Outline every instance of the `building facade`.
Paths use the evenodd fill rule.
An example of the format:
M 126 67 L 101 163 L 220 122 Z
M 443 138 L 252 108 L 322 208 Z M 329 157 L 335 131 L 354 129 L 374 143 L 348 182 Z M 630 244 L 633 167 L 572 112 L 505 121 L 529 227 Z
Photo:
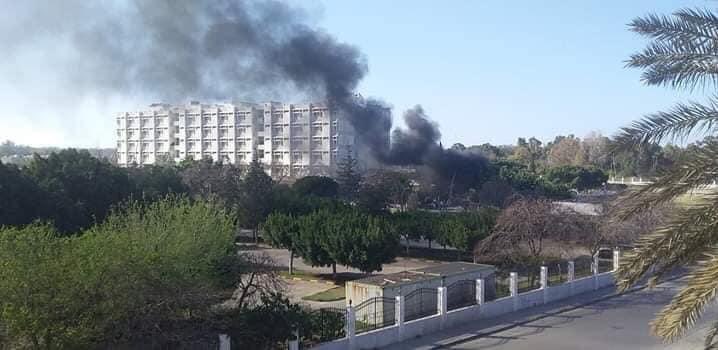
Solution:
M 166 104 L 154 104 L 141 111 L 120 113 L 116 115 L 117 131 L 117 161 L 120 166 L 139 166 L 179 162 L 188 158 L 198 160 L 205 158 L 241 166 L 249 164 L 256 158 L 270 175 L 276 178 L 331 174 L 339 160 L 351 150 L 355 139 L 351 124 L 338 113 L 334 113 L 324 104 L 293 105 L 274 102 L 262 104 L 243 103 L 229 104 L 204 104 L 193 102 L 183 106 L 174 106 Z

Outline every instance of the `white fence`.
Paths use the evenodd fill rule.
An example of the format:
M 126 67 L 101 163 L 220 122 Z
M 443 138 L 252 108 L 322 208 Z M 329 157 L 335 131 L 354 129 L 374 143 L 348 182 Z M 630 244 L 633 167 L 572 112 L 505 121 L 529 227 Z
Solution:
M 494 317 L 564 299 L 601 288 L 614 285 L 613 273 L 618 266 L 619 251 L 613 250 L 613 270 L 598 274 L 598 257 L 594 258 L 592 265 L 592 275 L 574 280 L 574 262 L 568 262 L 568 274 L 567 281 L 558 285 L 548 286 L 548 269 L 541 266 L 540 279 L 540 288 L 518 294 L 518 273 L 510 273 L 510 295 L 488 302 L 484 302 L 484 291 L 485 281 L 481 279 L 476 280 L 476 304 L 448 311 L 447 306 L 447 287 L 439 287 L 437 295 L 438 314 L 406 322 L 404 320 L 404 296 L 396 296 L 394 325 L 358 334 L 355 328 L 355 309 L 351 306 L 347 307 L 346 318 L 346 337 L 317 345 L 311 349 L 318 350 L 348 349 L 353 350 L 379 348 L 398 343 L 405 340 L 429 334 L 475 321 Z M 299 348 L 295 341 L 289 348 Z

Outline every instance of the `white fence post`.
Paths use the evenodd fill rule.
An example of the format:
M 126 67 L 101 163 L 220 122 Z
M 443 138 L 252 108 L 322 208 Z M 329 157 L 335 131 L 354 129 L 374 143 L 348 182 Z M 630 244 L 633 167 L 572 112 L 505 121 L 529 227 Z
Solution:
M 478 305 L 482 305 L 484 304 L 485 296 L 485 286 L 484 279 L 480 278 L 476 280 L 476 304 Z
M 614 271 L 618 270 L 620 263 L 620 251 L 617 247 L 613 249 L 613 271 Z
M 219 350 L 231 350 L 231 338 L 226 334 L 220 334 L 219 337 Z
M 573 260 L 569 261 L 568 262 L 568 275 L 567 277 L 569 285 L 569 294 L 573 296 L 573 282 L 575 278 L 575 264 Z
M 519 309 L 518 288 L 518 274 L 515 272 L 511 272 L 510 275 L 510 293 L 513 300 L 513 308 L 515 312 Z
M 540 286 L 543 291 L 543 303 L 546 304 L 548 299 L 548 268 L 545 266 L 541 266 L 540 269 Z
M 598 275 L 599 257 L 599 253 L 597 252 L 593 258 L 592 266 L 593 280 L 593 289 L 596 290 L 598 289 Z
M 350 304 L 346 310 L 346 319 L 345 324 L 346 328 L 345 333 L 349 343 L 349 349 L 354 349 L 355 327 L 355 312 L 354 307 Z
M 395 298 L 395 315 L 397 326 L 398 324 L 399 339 L 402 340 L 404 339 L 404 328 L 405 312 L 404 295 L 397 295 Z
M 438 305 L 437 305 L 440 315 L 440 329 L 444 329 L 446 321 L 447 315 L 447 287 L 442 286 L 438 288 L 438 296 L 437 301 Z
M 299 335 L 298 331 L 295 330 L 294 335 L 295 335 L 295 339 L 294 340 L 290 340 L 288 344 L 288 350 L 298 350 L 300 349 L 299 342 Z

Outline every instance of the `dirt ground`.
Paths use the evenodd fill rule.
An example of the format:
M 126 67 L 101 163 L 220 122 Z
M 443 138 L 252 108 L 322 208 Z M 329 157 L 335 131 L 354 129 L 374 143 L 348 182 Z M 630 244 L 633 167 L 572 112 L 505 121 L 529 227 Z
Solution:
M 288 278 L 284 280 L 287 284 L 287 294 L 291 301 L 310 306 L 312 308 L 335 307 L 345 307 L 344 300 L 332 302 L 322 302 L 306 301 L 300 298 L 336 287 L 322 281 L 312 282 L 313 281 L 290 279 Z M 398 257 L 394 262 L 384 265 L 382 271 L 375 272 L 372 274 L 388 274 L 421 268 L 441 264 L 441 262 L 429 261 L 417 259 Z M 288 268 L 290 255 L 287 250 L 274 248 L 261 244 L 246 243 L 241 245 L 241 249 L 252 251 L 258 254 L 266 254 L 272 258 L 277 265 Z M 319 274 L 331 275 L 332 271 L 331 267 L 312 267 L 304 262 L 301 258 L 294 258 L 294 268 L 301 271 Z M 362 278 L 365 274 L 356 269 L 342 266 L 337 266 L 337 272 L 345 276 L 349 275 L 352 278 Z

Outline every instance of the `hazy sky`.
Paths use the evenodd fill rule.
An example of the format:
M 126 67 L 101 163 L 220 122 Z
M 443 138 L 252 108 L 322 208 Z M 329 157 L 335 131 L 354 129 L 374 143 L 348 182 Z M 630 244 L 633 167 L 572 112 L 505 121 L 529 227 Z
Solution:
M 440 125 L 444 145 L 461 142 L 467 145 L 488 142 L 498 144 L 514 143 L 517 137 L 537 137 L 546 141 L 559 134 L 571 133 L 581 136 L 594 130 L 609 134 L 643 114 L 664 109 L 685 98 L 701 98 L 664 88 L 643 86 L 639 80 L 640 71 L 623 68 L 627 56 L 645 46 L 646 40 L 628 31 L 626 25 L 632 18 L 649 13 L 668 13 L 681 7 L 714 7 L 715 3 L 703 1 L 480 1 L 359 0 L 292 1 L 307 9 L 309 19 L 342 41 L 356 45 L 368 58 L 370 72 L 359 88 L 362 95 L 379 97 L 394 106 L 395 120 L 406 109 L 418 104 Z M 113 112 L 136 109 L 153 101 L 139 96 L 106 96 L 101 93 L 72 97 L 72 87 L 59 85 L 53 78 L 56 66 L 48 62 L 58 49 L 39 43 L 33 46 L 32 38 L 28 38 L 31 49 L 20 55 L 3 55 L 0 63 L 0 103 L 4 107 L 0 117 L 0 140 L 9 139 L 22 144 L 95 147 L 111 147 L 115 144 Z M 11 41 L 0 35 L 0 45 L 12 53 Z M 10 0 L 0 0 L 4 8 L 12 7 Z

